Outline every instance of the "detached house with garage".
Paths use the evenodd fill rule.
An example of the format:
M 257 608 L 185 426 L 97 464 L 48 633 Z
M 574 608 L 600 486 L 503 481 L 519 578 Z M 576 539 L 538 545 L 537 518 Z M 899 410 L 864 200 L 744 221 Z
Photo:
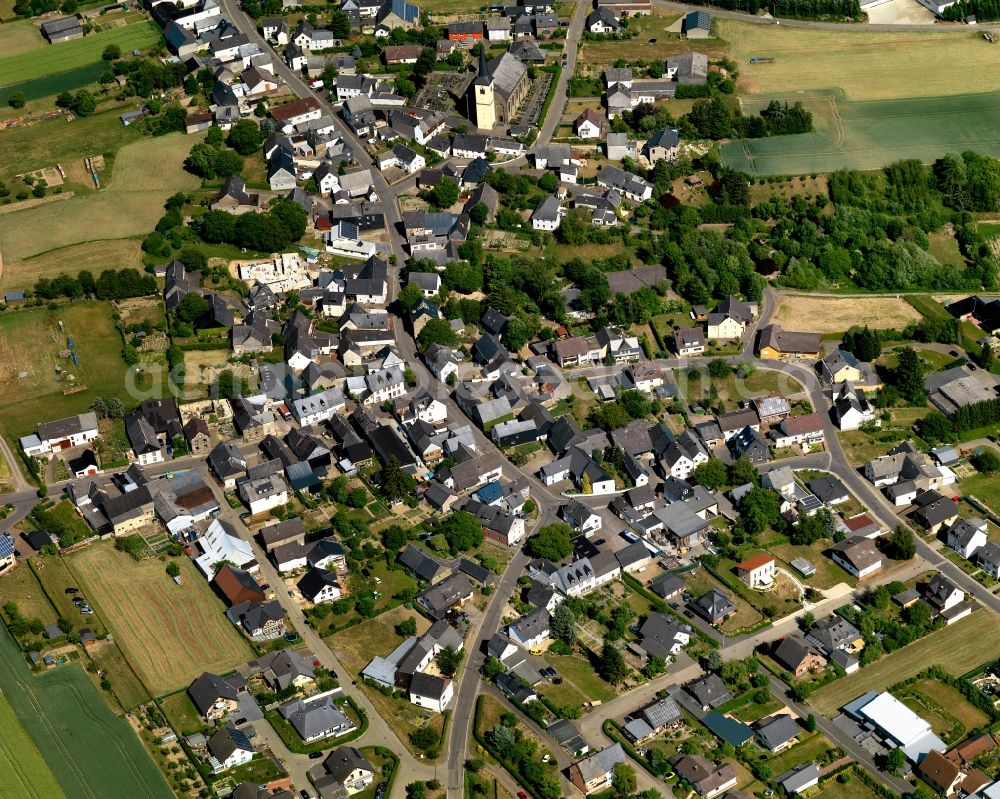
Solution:
M 39 424 L 36 433 L 19 439 L 20 447 L 28 457 L 39 457 L 44 458 L 54 452 L 84 445 L 96 439 L 99 434 L 97 419 L 94 411 L 60 420 Z
M 871 539 L 856 536 L 834 545 L 831 549 L 831 558 L 839 565 L 858 579 L 863 579 L 881 570 L 881 556 Z

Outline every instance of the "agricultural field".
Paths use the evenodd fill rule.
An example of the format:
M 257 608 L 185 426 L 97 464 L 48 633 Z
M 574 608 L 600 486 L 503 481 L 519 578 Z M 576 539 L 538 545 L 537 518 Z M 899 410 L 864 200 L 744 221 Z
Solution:
M 63 42 L 56 46 L 49 45 L 37 33 L 37 47 L 32 49 L 0 57 L 0 85 L 8 85 L 69 71 L 99 61 L 103 51 L 109 44 L 118 44 L 124 52 L 151 47 L 162 40 L 161 32 L 151 20 L 91 34 L 79 39 Z M 44 57 L 39 56 L 42 49 L 45 53 Z
M 156 558 L 135 562 L 129 555 L 99 543 L 72 556 L 72 567 L 95 610 L 105 620 L 126 657 L 148 690 L 157 696 L 185 687 L 204 670 L 225 673 L 246 661 L 251 655 L 250 647 L 225 617 L 223 605 L 191 561 L 185 558 L 177 559 L 184 585 L 177 585 L 165 572 L 163 563 Z
M 5 732 L 0 739 L 0 795 L 14 799 L 58 799 L 65 796 L 38 749 L 16 716 L 8 700 L 0 693 L 0 728 Z
M 52 278 L 64 273 L 75 274 L 82 270 L 90 270 L 96 277 L 103 269 L 142 268 L 141 240 L 137 239 L 120 239 L 103 241 L 92 241 L 43 253 L 22 261 L 6 261 L 0 271 L 0 293 L 17 288 L 30 289 L 39 278 Z
M 4 626 L 0 631 L 0 680 L 4 687 L 4 695 L 38 751 L 45 751 L 45 761 L 65 795 L 74 799 L 104 799 L 108 794 L 108 786 L 114 786 L 115 795 L 139 799 L 172 799 L 173 795 L 162 775 L 125 719 L 115 717 L 79 664 L 65 665 L 37 676 L 32 675 L 7 630 Z M 33 769 L 33 776 L 44 780 L 44 771 Z M 74 733 L 84 728 L 92 733 L 85 735 Z M 2 724 L 4 731 L 11 731 L 10 725 Z M 93 745 L 98 738 L 100 746 Z
M 39 420 L 57 419 L 86 410 L 97 395 L 126 397 L 125 367 L 121 357 L 121 339 L 111 320 L 110 304 L 101 302 L 82 302 L 60 307 L 56 313 L 40 307 L 0 315 L 0 414 L 5 432 L 15 437 L 33 432 Z M 63 321 L 67 335 L 73 337 L 80 362 L 77 366 L 58 354 L 66 348 L 66 342 L 56 325 L 59 320 Z M 70 385 L 87 386 L 87 391 L 66 395 L 62 392 Z M 62 376 L 56 373 L 56 366 L 63 370 Z
M 918 322 L 923 316 L 911 304 L 898 297 L 819 297 L 802 294 L 783 294 L 772 321 L 790 330 L 806 330 L 824 333 L 837 333 L 845 331 L 851 327 L 867 325 L 872 328 L 884 328 L 901 329 L 912 322 Z
M 990 612 L 976 611 L 971 616 L 943 629 L 928 635 L 892 654 L 884 657 L 856 673 L 835 681 L 819 689 L 808 702 L 824 715 L 830 717 L 843 705 L 868 690 L 883 690 L 896 683 L 914 676 L 932 663 L 956 676 L 964 674 L 982 663 L 986 658 L 981 641 L 988 640 L 995 632 L 995 620 Z
M 16 602 L 19 610 L 24 617 L 31 619 L 38 619 L 47 624 L 57 621 L 57 613 L 43 591 L 32 570 L 25 562 L 21 567 L 4 576 L 0 581 L 0 605 L 10 601 Z
M 38 27 L 29 20 L 17 20 L 9 22 L 4 22 L 0 27 L 0 51 L 8 57 L 43 47 L 49 46 L 42 37 Z
M 181 165 L 195 142 L 183 134 L 171 134 L 160 138 L 142 140 L 125 146 L 117 153 L 111 183 L 100 192 L 58 203 L 52 203 L 0 216 L 0 239 L 3 243 L 3 261 L 20 260 L 51 250 L 97 240 L 129 238 L 143 235 L 152 229 L 162 214 L 164 201 L 175 192 L 193 190 L 199 186 L 198 179 L 182 170 Z M 37 235 L 39 230 L 46 230 L 44 238 Z M 63 154 L 53 150 L 53 156 L 60 158 Z

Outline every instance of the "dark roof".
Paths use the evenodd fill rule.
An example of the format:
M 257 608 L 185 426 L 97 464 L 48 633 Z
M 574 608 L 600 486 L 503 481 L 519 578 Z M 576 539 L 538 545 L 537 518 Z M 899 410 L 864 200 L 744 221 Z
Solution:
M 438 561 L 413 544 L 409 544 L 399 555 L 399 561 L 422 579 L 432 581 L 439 573 L 443 567 Z
M 194 680 L 187 691 L 199 712 L 204 716 L 218 699 L 222 698 L 238 702 L 238 693 L 235 687 L 222 677 L 205 671 L 201 676 Z

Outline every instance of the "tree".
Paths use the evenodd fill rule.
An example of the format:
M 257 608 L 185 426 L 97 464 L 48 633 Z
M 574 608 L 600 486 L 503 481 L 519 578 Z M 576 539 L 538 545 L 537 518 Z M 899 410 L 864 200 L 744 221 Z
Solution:
M 487 221 L 489 217 L 489 208 L 484 202 L 479 202 L 472 207 L 469 212 L 471 222 L 478 225 L 484 225 Z
M 567 603 L 561 603 L 556 608 L 552 615 L 550 623 L 550 630 L 553 638 L 571 646 L 576 642 L 576 620 L 574 612 Z
M 102 59 L 106 61 L 114 61 L 120 59 L 123 54 L 119 45 L 114 43 L 111 43 L 104 48 L 102 55 Z
M 482 667 L 482 673 L 484 678 L 488 681 L 493 682 L 501 674 L 505 673 L 507 670 L 506 666 L 497 658 L 493 656 L 489 656 L 484 663 Z
M 884 758 L 884 770 L 893 774 L 899 774 L 906 765 L 906 758 L 901 748 L 893 748 L 888 751 Z
M 449 208 L 456 203 L 459 197 L 459 186 L 453 179 L 446 177 L 440 180 L 429 193 L 429 201 L 435 206 L 440 209 L 445 209 Z
M 430 319 L 421 330 L 417 338 L 418 343 L 423 351 L 433 344 L 438 344 L 447 347 L 453 347 L 458 341 L 458 337 L 451 328 L 450 323 L 447 319 Z
M 461 663 L 464 654 L 450 646 L 447 646 L 438 653 L 437 658 L 438 667 L 445 676 L 451 677 L 455 675 Z
M 904 347 L 899 352 L 898 366 L 891 370 L 891 378 L 893 383 L 900 392 L 911 404 L 922 405 L 926 403 L 926 395 L 923 383 L 925 367 L 915 350 L 910 347 Z
M 170 560 L 166 566 L 166 574 L 172 578 L 180 575 L 180 568 L 178 564 L 175 560 Z
M 728 362 L 721 358 L 717 358 L 710 361 L 708 368 L 709 375 L 713 378 L 720 379 L 728 377 L 732 372 L 732 368 Z
M 970 456 L 970 461 L 977 471 L 984 474 L 992 474 L 996 472 L 1000 469 L 1000 459 L 995 450 L 987 447 L 980 447 Z
M 537 534 L 529 539 L 527 543 L 528 553 L 537 558 L 542 558 L 555 562 L 561 560 L 571 554 L 573 550 L 572 541 L 572 531 L 568 524 L 562 523 L 554 523 L 542 527 Z
M 976 360 L 981 368 L 988 370 L 993 366 L 994 360 L 994 352 L 988 341 L 983 343 L 979 354 Z
M 458 511 L 452 513 L 438 525 L 438 531 L 444 535 L 450 547 L 453 552 L 464 552 L 479 546 L 483 541 L 483 532 L 481 524 L 476 517 L 466 511 Z
M 622 654 L 613 644 L 605 642 L 597 666 L 597 672 L 605 681 L 613 685 L 617 685 L 624 681 L 629 674 L 629 669 Z
M 404 310 L 409 311 L 416 307 L 424 298 L 422 290 L 415 284 L 410 283 L 402 288 L 399 295 L 399 303 Z
M 714 457 L 696 467 L 693 474 L 694 481 L 698 484 L 712 490 L 718 489 L 726 483 L 728 475 L 726 465 L 720 460 Z
M 907 624 L 918 629 L 925 629 L 929 627 L 932 621 L 930 608 L 924 601 L 918 601 L 906 609 L 905 616 Z
M 206 313 L 209 309 L 209 305 L 207 300 L 202 295 L 195 291 L 191 291 L 186 294 L 178 305 L 175 311 L 176 317 L 182 322 L 192 323 Z
M 538 187 L 543 190 L 548 192 L 552 192 L 558 187 L 559 183 L 557 175 L 553 172 L 547 171 L 538 179 Z
M 612 768 L 612 786 L 616 797 L 628 797 L 636 790 L 637 782 L 635 770 L 630 764 L 622 762 L 614 764 Z
M 954 441 L 956 437 L 955 426 L 952 421 L 943 413 L 939 411 L 931 411 L 916 423 L 921 436 L 926 440 L 932 443 Z
M 755 466 L 745 454 L 736 459 L 729 468 L 729 480 L 732 485 L 737 486 L 748 484 L 760 485 L 760 475 Z
M 415 635 L 417 630 L 415 617 L 407 617 L 396 626 L 397 633 L 402 636 L 411 636 Z
M 8 100 L 9 106 L 17 110 L 24 108 L 26 101 L 26 97 L 21 91 L 12 93 Z
M 230 130 L 227 142 L 238 154 L 245 156 L 253 155 L 262 145 L 264 138 L 259 125 L 250 119 L 244 119 L 237 122 Z
M 403 470 L 396 456 L 390 456 L 388 460 L 382 465 L 380 477 L 380 485 L 382 493 L 391 502 L 399 501 L 412 494 L 414 487 L 414 478 Z
M 807 731 L 811 733 L 816 731 L 817 723 L 814 714 L 810 713 L 807 717 L 805 724 Z
M 406 545 L 408 538 L 406 531 L 398 525 L 393 525 L 382 532 L 382 539 L 383 547 L 389 552 L 396 552 Z
M 886 553 L 892 560 L 907 560 L 913 558 L 916 553 L 916 545 L 913 533 L 910 529 L 900 525 L 887 537 L 885 547 Z
M 225 369 L 220 372 L 217 377 L 216 386 L 217 395 L 219 398 L 232 400 L 238 394 L 235 375 L 231 369 Z

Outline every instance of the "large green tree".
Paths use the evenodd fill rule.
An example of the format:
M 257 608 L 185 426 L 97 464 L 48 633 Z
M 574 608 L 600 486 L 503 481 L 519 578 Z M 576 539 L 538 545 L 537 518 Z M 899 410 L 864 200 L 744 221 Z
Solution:
M 552 523 L 541 528 L 536 535 L 532 536 L 527 543 L 528 552 L 535 557 L 543 558 L 556 562 L 570 555 L 573 551 L 572 540 L 572 531 L 568 524 L 562 523 Z

